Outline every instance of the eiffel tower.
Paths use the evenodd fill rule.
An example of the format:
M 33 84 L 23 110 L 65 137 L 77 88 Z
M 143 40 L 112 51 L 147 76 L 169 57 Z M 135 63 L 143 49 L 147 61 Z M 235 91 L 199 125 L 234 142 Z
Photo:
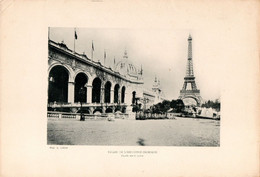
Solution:
M 202 101 L 202 97 L 200 95 L 200 90 L 198 89 L 197 88 L 195 81 L 194 73 L 193 69 L 192 52 L 192 39 L 191 35 L 189 35 L 188 42 L 188 58 L 186 70 L 186 75 L 184 78 L 184 84 L 182 90 L 180 90 L 180 94 L 179 99 L 181 99 L 183 100 L 187 98 L 191 98 L 195 100 L 196 101 L 198 106 L 201 105 Z

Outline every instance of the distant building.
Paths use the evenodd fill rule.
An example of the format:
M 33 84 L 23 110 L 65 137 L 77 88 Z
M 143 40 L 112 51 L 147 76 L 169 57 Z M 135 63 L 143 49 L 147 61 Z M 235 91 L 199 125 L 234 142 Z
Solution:
M 152 89 L 144 89 L 143 93 L 143 97 L 145 101 L 146 99 L 146 109 L 152 106 L 153 105 L 163 101 L 164 99 L 165 101 L 165 97 L 163 91 L 162 91 L 159 79 L 158 80 L 156 76 L 154 82 Z

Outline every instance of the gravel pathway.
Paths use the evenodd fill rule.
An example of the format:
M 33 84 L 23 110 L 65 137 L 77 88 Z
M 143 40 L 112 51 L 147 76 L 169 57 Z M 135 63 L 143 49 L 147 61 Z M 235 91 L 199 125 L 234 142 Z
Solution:
M 176 119 L 166 120 L 126 120 L 116 119 L 115 121 L 95 120 L 78 121 L 76 120 L 68 120 L 64 119 L 60 120 L 56 119 L 48 120 L 48 145 L 113 145 L 136 146 L 220 146 L 220 121 L 203 119 L 181 118 Z

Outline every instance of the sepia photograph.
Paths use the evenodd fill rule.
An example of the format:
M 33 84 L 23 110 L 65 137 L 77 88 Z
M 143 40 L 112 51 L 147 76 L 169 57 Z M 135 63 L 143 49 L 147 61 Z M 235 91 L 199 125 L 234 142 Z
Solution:
M 186 30 L 181 31 L 173 30 L 151 30 L 115 29 L 62 28 L 48 27 L 48 70 L 47 145 L 105 145 L 128 146 L 220 146 L 220 121 L 221 117 L 220 108 L 220 81 L 217 76 L 216 67 L 209 64 L 210 60 L 199 51 L 209 50 L 209 44 L 200 44 L 200 33 Z

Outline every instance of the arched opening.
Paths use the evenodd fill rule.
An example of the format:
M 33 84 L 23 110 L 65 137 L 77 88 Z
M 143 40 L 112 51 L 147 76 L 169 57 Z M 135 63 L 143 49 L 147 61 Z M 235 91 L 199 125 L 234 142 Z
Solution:
M 54 111 L 61 112 L 66 112 L 71 113 L 71 108 L 61 107 L 59 108 L 54 108 L 53 112 Z
M 90 114 L 90 110 L 88 109 L 82 109 L 82 113 L 89 114 Z M 77 112 L 77 113 L 81 113 L 81 112 L 80 108 Z
M 126 107 L 123 107 L 122 109 L 122 113 L 126 113 Z
M 102 114 L 102 109 L 100 108 L 96 108 L 93 112 L 93 114 L 98 115 Z
M 185 106 L 197 106 L 198 104 L 198 102 L 196 98 L 190 97 L 186 97 L 182 99 Z
M 101 89 L 101 80 L 99 78 L 95 78 L 93 81 L 92 86 L 92 103 L 100 103 Z
M 87 102 L 87 88 L 85 86 L 88 81 L 88 77 L 83 73 L 79 73 L 79 75 L 78 73 L 75 79 L 75 90 L 74 95 L 75 93 L 74 102 L 79 102 L 81 101 L 85 103 Z M 80 92 L 81 86 L 84 90 L 84 91 L 81 95 Z
M 114 88 L 114 103 L 118 103 L 119 101 L 118 95 L 119 91 L 119 84 L 116 84 Z
M 134 90 L 132 93 L 132 104 L 135 104 L 136 98 L 136 92 Z
M 112 108 L 107 108 L 105 112 L 108 113 L 112 113 L 113 112 Z
M 68 85 L 69 73 L 65 67 L 61 66 L 54 66 L 51 70 L 49 74 L 49 78 L 48 93 L 48 102 L 67 102 L 68 100 Z
M 105 87 L 105 91 L 104 102 L 106 103 L 110 103 L 110 98 L 111 100 L 110 96 L 111 98 L 110 94 L 111 90 L 111 84 L 108 80 L 108 82 L 106 82 Z
M 121 113 L 121 107 L 116 107 L 115 110 L 116 113 L 120 113 L 119 112 Z
M 121 103 L 124 103 L 125 101 L 125 86 L 123 86 L 121 92 Z

